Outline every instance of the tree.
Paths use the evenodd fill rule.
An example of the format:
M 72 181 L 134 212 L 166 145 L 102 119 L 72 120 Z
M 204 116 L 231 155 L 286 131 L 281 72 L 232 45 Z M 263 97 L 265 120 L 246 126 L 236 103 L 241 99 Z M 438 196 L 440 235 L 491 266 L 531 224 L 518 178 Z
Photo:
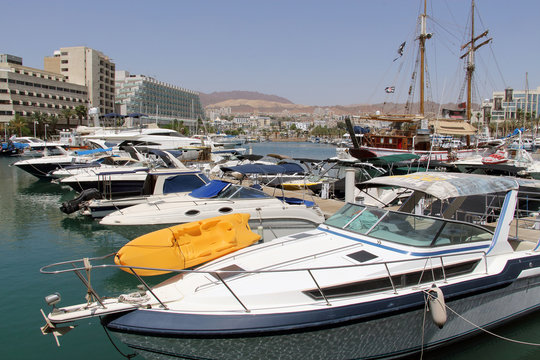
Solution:
M 27 135 L 31 132 L 30 131 L 27 126 L 27 119 L 19 114 L 15 114 L 14 119 L 11 120 L 9 124 L 9 128 L 19 134 L 19 136 L 23 136 L 23 133 Z
M 40 137 L 43 133 L 42 129 L 44 128 L 44 124 L 46 124 L 48 119 L 48 115 L 44 113 L 36 111 L 33 111 L 28 120 L 29 124 L 32 125 L 35 121 L 39 126 L 39 135 Z
M 78 125 L 82 125 L 82 121 L 86 116 L 87 118 L 88 111 L 87 107 L 84 105 L 77 105 L 73 111 L 74 115 L 78 118 Z
M 68 108 L 69 109 L 63 109 L 60 114 L 60 117 L 65 120 L 68 127 L 70 126 L 70 120 L 72 117 L 74 113 L 73 110 Z
M 57 124 L 59 120 L 59 119 L 58 115 L 54 114 L 50 115 L 49 115 L 46 121 L 50 126 L 51 133 L 55 133 Z

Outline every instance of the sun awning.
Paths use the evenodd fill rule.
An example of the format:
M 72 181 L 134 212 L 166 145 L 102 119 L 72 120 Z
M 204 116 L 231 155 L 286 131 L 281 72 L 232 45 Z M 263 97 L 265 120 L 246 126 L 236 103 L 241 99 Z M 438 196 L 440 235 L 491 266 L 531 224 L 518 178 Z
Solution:
M 472 135 L 476 134 L 477 130 L 474 126 L 463 120 L 442 120 L 431 120 L 430 125 L 434 126 L 434 131 L 436 134 L 451 135 Z
M 436 172 L 423 172 L 399 176 L 391 176 L 377 177 L 359 184 L 359 187 L 363 188 L 385 186 L 398 187 L 422 192 L 433 196 L 440 199 L 500 192 L 506 192 L 513 189 L 518 189 L 521 183 L 514 178 L 499 176 L 492 176 L 471 174 Z M 531 187 L 540 182 L 530 181 L 521 185 L 522 186 L 530 185 Z

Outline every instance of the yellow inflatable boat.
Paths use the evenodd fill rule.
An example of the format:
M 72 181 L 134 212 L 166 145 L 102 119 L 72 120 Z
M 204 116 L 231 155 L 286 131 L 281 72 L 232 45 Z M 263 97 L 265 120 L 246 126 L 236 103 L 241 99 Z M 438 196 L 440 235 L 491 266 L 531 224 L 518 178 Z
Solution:
M 124 245 L 117 253 L 114 260 L 117 265 L 171 269 L 180 269 L 189 268 L 217 258 L 250 245 L 261 239 L 259 234 L 252 232 L 248 224 L 249 214 L 231 214 L 179 225 L 152 232 L 139 237 Z M 170 272 L 154 270 L 134 269 L 137 274 L 143 276 L 161 275 Z M 127 268 L 123 268 L 127 273 L 132 271 Z

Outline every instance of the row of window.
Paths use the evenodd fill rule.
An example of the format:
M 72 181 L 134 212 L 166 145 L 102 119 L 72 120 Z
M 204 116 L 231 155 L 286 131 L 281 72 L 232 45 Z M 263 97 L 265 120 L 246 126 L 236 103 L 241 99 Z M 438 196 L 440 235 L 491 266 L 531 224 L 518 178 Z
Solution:
M 32 97 L 44 98 L 60 100 L 74 102 L 85 103 L 88 101 L 85 99 L 75 98 L 57 95 L 37 93 L 27 92 L 20 90 L 14 90 L 0 89 L 0 94 L 2 93 L 6 94 L 8 93 L 14 95 L 18 95 Z
M 55 104 L 47 104 L 34 102 L 22 101 L 12 100 L 14 101 L 6 100 L 0 100 L 0 105 L 14 105 L 31 106 L 44 108 L 63 109 L 72 109 L 76 108 L 74 106 Z
M 46 79 L 58 81 L 65 82 L 65 79 L 56 77 L 55 76 L 47 75 L 39 73 L 32 72 L 16 69 L 13 71 L 16 73 L 32 76 L 38 77 Z
M 48 85 L 37 83 L 28 82 L 20 80 L 1 78 L 0 79 L 0 83 L 8 83 L 22 85 L 32 87 L 47 89 L 66 92 L 87 95 L 87 93 L 88 92 L 79 90 L 60 87 L 52 85 Z

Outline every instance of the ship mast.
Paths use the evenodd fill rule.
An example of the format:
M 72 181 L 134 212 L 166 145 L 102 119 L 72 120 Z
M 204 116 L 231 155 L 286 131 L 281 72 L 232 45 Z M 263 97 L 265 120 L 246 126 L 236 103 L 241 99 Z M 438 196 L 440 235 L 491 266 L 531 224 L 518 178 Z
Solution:
M 420 101 L 419 99 L 420 105 L 420 113 L 423 117 L 425 111 L 424 110 L 424 88 L 425 78 L 424 80 L 425 72 L 425 42 L 427 37 L 428 39 L 428 35 L 426 32 L 426 22 L 427 0 L 424 0 L 424 12 L 420 15 L 421 19 L 421 33 L 419 37 L 420 51 Z
M 492 39 L 491 37 L 478 45 L 475 45 L 476 41 L 488 35 L 488 30 L 476 37 L 475 38 L 474 31 L 474 0 L 471 0 L 471 40 L 467 43 L 462 46 L 461 51 L 468 47 L 468 51 L 459 58 L 462 59 L 468 55 L 467 67 L 466 68 L 467 73 L 466 77 L 467 81 L 467 92 L 466 113 L 466 117 L 469 122 L 471 121 L 472 93 L 472 81 L 473 73 L 475 69 L 475 62 L 474 55 L 476 50 L 482 46 L 490 42 Z

